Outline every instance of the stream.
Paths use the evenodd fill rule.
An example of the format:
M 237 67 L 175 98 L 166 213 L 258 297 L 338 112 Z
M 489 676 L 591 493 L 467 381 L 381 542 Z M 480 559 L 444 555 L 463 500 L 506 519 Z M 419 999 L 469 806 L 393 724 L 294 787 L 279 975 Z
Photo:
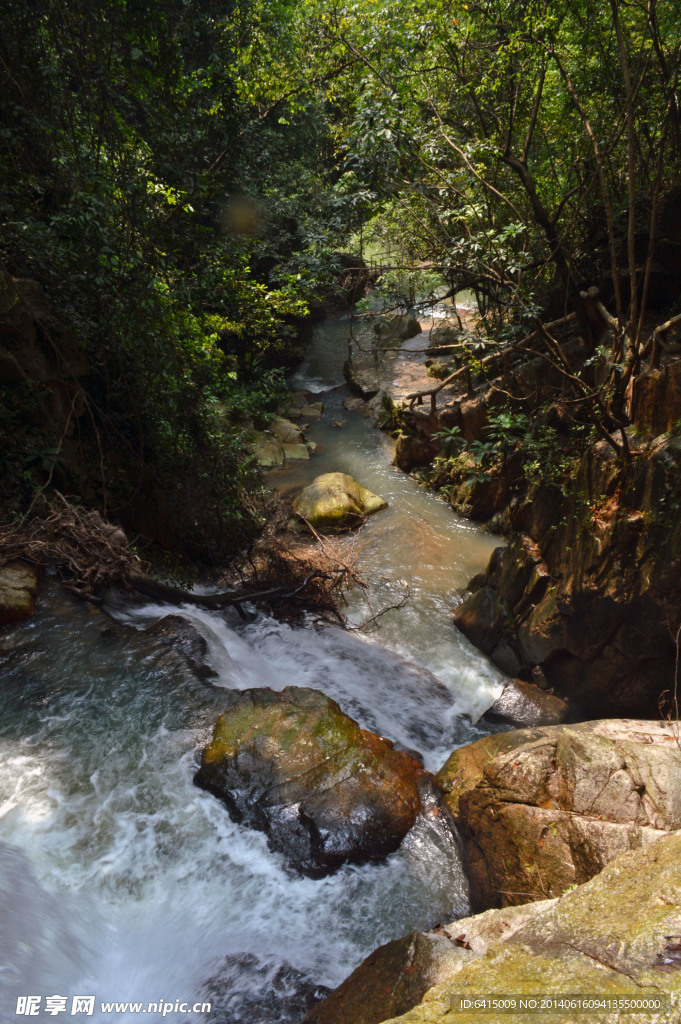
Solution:
M 499 693 L 504 679 L 451 625 L 451 609 L 457 589 L 484 566 L 499 540 L 455 516 L 445 502 L 390 466 L 391 442 L 358 410 L 346 410 L 341 368 L 347 349 L 347 321 L 322 323 L 292 386 L 321 392 L 325 413 L 306 433 L 319 447 L 310 462 L 270 474 L 272 485 L 291 490 L 332 469 L 350 473 L 389 502 L 389 508 L 371 518 L 357 538 L 360 574 L 371 586 L 374 611 L 406 583 L 412 595 L 408 604 L 379 618 L 377 630 L 366 634 L 310 624 L 293 626 L 262 615 L 244 624 L 233 614 L 113 600 L 105 611 L 78 602 L 48 580 L 41 594 L 39 615 L 0 636 L 2 683 L 0 730 L 0 1024 L 28 1019 L 15 1013 L 18 998 L 41 995 L 38 1020 L 115 1021 L 170 1020 L 178 1024 L 297 1024 L 325 988 L 337 986 L 375 946 L 413 930 L 456 919 L 468 911 L 467 890 L 455 839 L 438 819 L 420 818 L 399 849 L 382 864 L 348 866 L 321 881 L 296 876 L 267 847 L 264 835 L 233 824 L 221 803 L 192 784 L 198 756 L 224 703 L 224 688 L 317 686 L 366 727 L 422 753 L 427 767 L 436 770 L 453 748 L 482 734 L 473 724 Z M 211 678 L 196 672 L 152 624 L 170 614 L 182 614 L 205 638 Z M 359 596 L 350 600 L 349 617 L 358 624 L 368 613 Z M 75 996 L 95 997 L 94 1008 L 71 1014 Z M 102 1002 L 142 1002 L 144 1010 L 102 1008 Z M 200 1001 L 212 1004 L 210 1011 L 192 1010 Z M 166 1011 L 146 1009 L 157 1001 Z

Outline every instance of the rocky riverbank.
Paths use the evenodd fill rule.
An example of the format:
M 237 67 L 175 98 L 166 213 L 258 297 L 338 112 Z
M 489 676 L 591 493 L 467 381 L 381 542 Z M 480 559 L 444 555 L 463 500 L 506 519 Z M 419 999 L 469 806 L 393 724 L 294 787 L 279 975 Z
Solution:
M 456 510 L 510 537 L 508 545 L 495 550 L 486 570 L 470 581 L 467 594 L 454 613 L 456 626 L 507 674 L 550 687 L 570 702 L 575 716 L 638 715 L 654 717 L 673 708 L 681 616 L 681 534 L 678 523 L 681 500 L 681 385 L 681 360 L 671 357 L 661 368 L 646 371 L 635 377 L 626 402 L 631 424 L 620 444 L 590 437 L 585 424 L 574 419 L 560 399 L 560 372 L 539 358 L 515 365 L 507 354 L 505 368 L 490 380 L 464 390 L 459 376 L 431 398 L 422 380 L 423 399 L 405 401 L 402 364 L 394 360 L 385 374 L 384 404 L 392 405 L 391 425 L 399 427 L 394 464 L 440 490 Z M 585 366 L 587 351 L 578 339 L 568 338 L 562 349 L 574 369 Z M 586 366 L 587 375 L 602 372 Z
M 527 722 L 528 728 L 492 734 L 455 750 L 433 778 L 408 751 L 361 727 L 322 691 L 298 687 L 245 689 L 224 698 L 224 713 L 205 752 L 195 781 L 222 800 L 235 822 L 266 833 L 270 847 L 301 873 L 319 879 L 344 866 L 399 857 L 411 831 L 437 819 L 440 835 L 460 836 L 473 908 L 484 913 L 414 933 L 379 948 L 307 1018 L 308 1024 L 372 1024 L 396 1019 L 426 1023 L 450 1020 L 455 998 L 491 995 L 677 996 L 681 899 L 674 867 L 681 839 L 681 744 L 675 723 L 614 719 L 572 724 L 589 707 L 582 688 L 565 688 L 567 703 L 543 689 L 555 685 L 555 637 L 585 640 L 585 652 L 572 651 L 574 660 L 603 656 L 568 603 L 592 583 L 593 604 L 582 611 L 586 622 L 606 598 L 622 613 L 618 645 L 632 632 L 630 661 L 657 650 L 662 674 L 651 677 L 659 690 L 663 669 L 659 635 L 636 603 L 651 582 L 654 607 L 672 613 L 677 586 L 675 537 L 655 511 L 674 494 L 676 447 L 672 436 L 635 450 L 632 470 L 625 471 L 606 445 L 588 445 L 572 491 L 546 481 L 517 489 L 507 476 L 508 500 L 498 521 L 519 531 L 507 548 L 499 548 L 457 611 L 457 622 L 482 647 L 489 633 L 493 660 L 521 678 L 508 685 L 487 718 L 496 727 Z M 632 693 L 631 706 L 642 699 L 623 660 L 608 678 L 614 710 Z M 201 637 L 188 636 L 185 654 L 192 671 L 202 667 Z M 546 637 L 547 657 L 531 659 L 517 638 L 528 636 L 535 645 Z M 472 436 L 488 414 L 478 399 L 463 399 L 458 408 L 477 403 L 477 415 L 466 422 Z M 572 623 L 572 633 L 544 629 L 550 600 L 558 621 Z M 520 1015 L 467 1015 L 457 1012 L 457 1020 L 524 1021 Z M 661 1022 L 675 1019 L 668 1005 L 664 1012 L 636 1018 Z M 568 500 L 577 511 L 568 522 L 555 521 Z M 600 1013 L 579 1015 L 584 1022 L 617 1020 Z M 602 573 L 595 576 L 584 568 L 585 551 Z M 583 512 L 584 494 L 596 504 L 588 516 Z M 27 615 L 33 596 L 22 580 Z M 482 617 L 491 607 L 491 619 L 484 632 Z M 598 590 L 605 578 L 611 588 L 604 596 Z M 650 646 L 633 631 L 637 624 Z
M 681 880 L 678 865 L 681 854 L 681 832 L 676 831 L 643 848 L 614 859 L 596 878 L 557 898 L 486 913 L 441 926 L 430 932 L 412 934 L 375 951 L 350 978 L 307 1016 L 307 1024 L 439 1024 L 455 1020 L 465 1024 L 530 1024 L 547 1018 L 559 1024 L 611 1024 L 629 1018 L 623 1001 L 616 1010 L 616 1000 L 633 1000 L 639 1024 L 670 1024 L 681 1019 Z M 501 1011 L 481 1009 L 480 999 L 502 998 Z M 539 1001 L 529 1013 L 508 1009 L 534 997 Z M 543 1012 L 541 1000 L 554 997 L 554 1004 Z M 581 1002 L 578 1015 L 574 1009 L 576 996 Z

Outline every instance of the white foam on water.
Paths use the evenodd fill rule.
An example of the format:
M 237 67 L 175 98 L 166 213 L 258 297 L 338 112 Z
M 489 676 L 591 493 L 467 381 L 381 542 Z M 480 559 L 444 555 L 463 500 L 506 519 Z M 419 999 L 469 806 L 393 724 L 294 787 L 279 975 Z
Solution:
M 7 635 L 0 726 L 0 1021 L 13 1019 L 17 995 L 94 994 L 98 1001 L 196 1001 L 208 992 L 227 992 L 229 1024 L 299 1021 L 270 1005 L 251 1008 L 263 985 L 284 994 L 302 981 L 335 987 L 375 946 L 417 928 L 453 919 L 468 912 L 467 891 L 456 840 L 440 817 L 421 816 L 398 850 L 383 863 L 347 867 L 321 881 L 298 877 L 267 846 L 266 836 L 233 823 L 220 801 L 192 785 L 199 752 L 208 740 L 228 690 L 258 687 L 312 686 L 328 694 L 362 725 L 423 754 L 428 767 L 437 769 L 454 746 L 477 735 L 471 724 L 498 694 L 504 678 L 450 625 L 450 593 L 483 566 L 494 542 L 389 466 L 385 443 L 360 416 L 341 409 L 342 394 L 329 390 L 325 417 L 342 416 L 349 423 L 345 432 L 317 423 L 329 467 L 350 472 L 390 501 L 390 509 L 371 520 L 361 535 L 360 568 L 373 587 L 377 608 L 390 601 L 406 577 L 414 597 L 405 608 L 382 616 L 378 632 L 362 636 L 331 627 L 295 627 L 266 616 L 241 625 L 230 614 L 152 604 L 111 608 L 119 623 L 73 602 L 53 586 L 42 599 L 42 615 Z M 207 640 L 214 687 L 199 682 L 146 627 L 171 612 L 189 618 Z M 313 345 L 297 382 L 335 387 L 348 329 L 333 324 Z M 355 624 L 368 614 L 357 595 L 347 609 Z M 97 1009 L 91 1020 L 125 1022 L 125 1014 L 104 1015 Z M 324 459 L 299 472 L 323 472 Z

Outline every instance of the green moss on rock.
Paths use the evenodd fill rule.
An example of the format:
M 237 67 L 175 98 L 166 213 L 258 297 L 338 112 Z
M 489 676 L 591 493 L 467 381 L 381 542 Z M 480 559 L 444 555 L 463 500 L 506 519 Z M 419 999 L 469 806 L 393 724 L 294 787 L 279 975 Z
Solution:
M 285 854 L 291 863 L 307 875 L 322 876 L 348 861 L 378 860 L 397 848 L 421 810 L 421 789 L 431 778 L 409 754 L 395 750 L 389 742 L 368 731 L 344 714 L 338 704 L 317 690 L 289 686 L 280 692 L 267 689 L 244 690 L 217 722 L 212 740 L 204 752 L 194 781 L 223 800 L 234 819 L 267 833 L 271 847 Z
M 349 528 L 359 525 L 365 517 L 387 507 L 387 502 L 362 486 L 349 475 L 337 472 L 320 475 L 303 490 L 293 504 L 293 511 L 320 532 L 330 532 Z

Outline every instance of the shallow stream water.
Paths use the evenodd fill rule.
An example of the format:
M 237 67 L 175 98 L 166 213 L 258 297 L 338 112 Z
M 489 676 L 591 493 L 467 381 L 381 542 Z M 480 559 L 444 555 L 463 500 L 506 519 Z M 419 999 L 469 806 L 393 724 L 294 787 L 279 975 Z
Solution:
M 324 392 L 325 417 L 307 432 L 320 448 L 309 464 L 276 474 L 278 487 L 292 488 L 331 468 L 347 471 L 388 500 L 390 508 L 372 518 L 359 536 L 361 575 L 372 585 L 376 609 L 407 581 L 412 598 L 404 608 L 381 617 L 378 631 L 365 636 L 326 626 L 290 626 L 263 615 L 246 624 L 226 614 L 120 602 L 103 611 L 82 605 L 48 582 L 38 617 L 0 636 L 0 1022 L 169 1020 L 179 1024 L 296 1024 L 323 988 L 335 986 L 377 945 L 412 930 L 455 919 L 469 909 L 456 841 L 436 818 L 421 817 L 398 851 L 380 865 L 348 866 L 325 880 L 299 878 L 268 850 L 264 835 L 233 824 L 221 803 L 192 784 L 198 756 L 225 701 L 225 689 L 296 684 L 319 687 L 365 726 L 421 752 L 428 767 L 436 769 L 453 747 L 479 734 L 473 723 L 501 689 L 502 677 L 452 628 L 450 611 L 454 592 L 483 567 L 497 541 L 454 515 L 445 503 L 390 467 L 390 443 L 361 413 L 341 407 L 347 391 L 338 387 L 348 328 L 342 321 L 323 324 L 293 385 Z M 190 619 L 206 640 L 211 679 L 199 678 L 177 651 L 148 627 L 172 611 Z M 171 1011 L 104 1010 L 107 1001 L 171 1004 Z M 17 998 L 41 996 L 38 1016 L 16 1015 Z M 96 997 L 92 1013 L 71 1014 L 74 996 Z M 211 1012 L 175 1012 L 178 1003 L 211 1002 Z M 359 598 L 349 608 L 356 622 L 367 614 Z M 47 997 L 58 997 L 65 1010 L 47 1014 Z

